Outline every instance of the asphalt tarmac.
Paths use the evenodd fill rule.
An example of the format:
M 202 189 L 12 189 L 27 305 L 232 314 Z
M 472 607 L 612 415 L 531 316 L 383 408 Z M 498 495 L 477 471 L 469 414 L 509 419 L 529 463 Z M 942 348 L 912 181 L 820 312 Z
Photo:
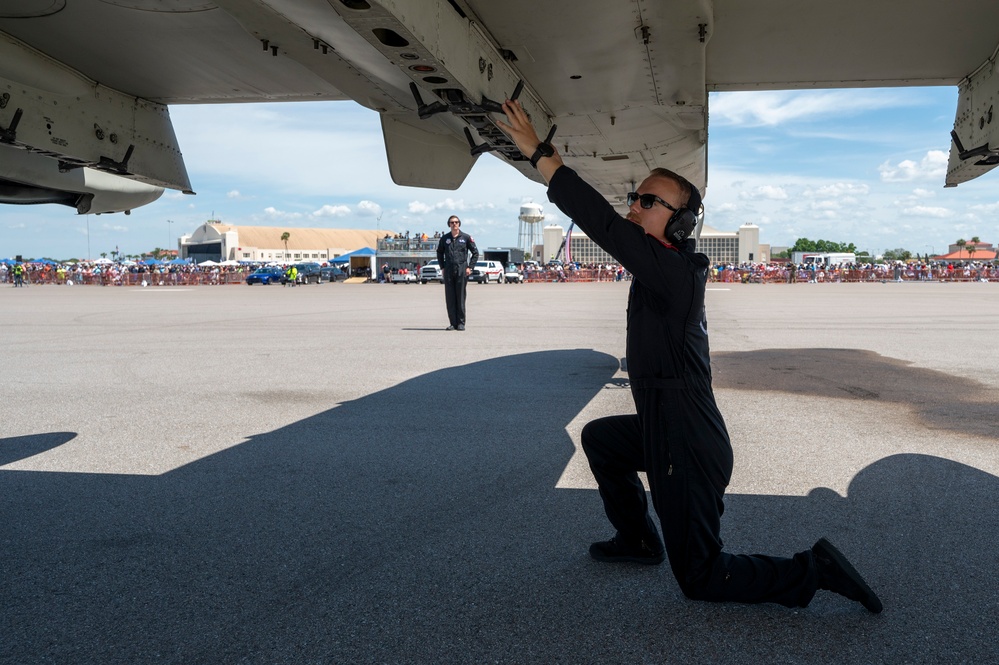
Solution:
M 588 543 L 612 535 L 578 444 L 581 427 L 591 418 L 633 411 L 622 359 L 627 283 L 469 285 L 467 332 L 450 332 L 439 285 L 364 285 L 180 287 L 0 287 L 0 664 L 207 663 L 986 663 L 999 661 L 999 578 L 996 574 L 999 478 L 999 286 L 991 283 L 712 285 L 707 299 L 717 397 L 732 437 L 736 462 L 721 532 L 728 551 L 792 555 L 825 535 L 849 557 L 885 602 L 880 616 L 824 591 L 805 609 L 691 602 L 682 596 L 667 566 L 606 565 L 589 560 Z

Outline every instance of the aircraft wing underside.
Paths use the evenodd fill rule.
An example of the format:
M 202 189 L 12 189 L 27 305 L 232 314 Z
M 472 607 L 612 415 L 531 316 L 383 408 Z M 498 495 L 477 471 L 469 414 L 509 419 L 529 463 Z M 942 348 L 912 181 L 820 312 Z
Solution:
M 0 202 L 5 186 L 24 185 L 21 197 L 54 200 L 56 192 L 80 191 L 80 172 L 95 171 L 136 181 L 147 187 L 192 190 L 166 107 L 173 104 L 351 99 L 381 114 L 390 171 L 398 184 L 451 189 L 459 187 L 480 153 L 492 152 L 534 180 L 539 176 L 492 122 L 499 102 L 516 93 L 543 133 L 557 124 L 553 141 L 570 164 L 612 201 L 619 201 L 655 166 L 669 167 L 705 187 L 709 91 L 933 85 L 960 85 L 947 185 L 956 185 L 988 171 L 999 161 L 999 119 L 993 123 L 993 102 L 999 94 L 995 58 L 999 37 L 999 4 L 993 0 L 839 0 L 831 4 L 787 0 L 636 0 L 610 3 L 603 0 L 7 0 L 0 0 Z M 114 204 L 102 206 L 92 196 L 88 210 L 110 213 Z

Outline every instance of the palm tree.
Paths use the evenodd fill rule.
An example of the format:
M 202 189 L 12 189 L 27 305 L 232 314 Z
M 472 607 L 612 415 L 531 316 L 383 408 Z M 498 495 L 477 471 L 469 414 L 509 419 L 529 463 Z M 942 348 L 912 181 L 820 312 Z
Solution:
M 959 238 L 956 242 L 955 244 L 959 247 L 959 259 L 960 257 L 960 252 L 964 249 L 967 244 L 967 243 L 963 238 Z
M 977 251 L 977 245 L 980 241 L 980 238 L 977 236 L 973 236 L 967 246 L 967 250 L 969 254 L 969 259 L 973 257 L 974 252 Z
M 283 232 L 280 239 L 284 243 L 285 247 L 285 259 L 287 262 L 288 256 L 288 241 L 290 237 L 290 232 L 285 231 L 287 232 Z

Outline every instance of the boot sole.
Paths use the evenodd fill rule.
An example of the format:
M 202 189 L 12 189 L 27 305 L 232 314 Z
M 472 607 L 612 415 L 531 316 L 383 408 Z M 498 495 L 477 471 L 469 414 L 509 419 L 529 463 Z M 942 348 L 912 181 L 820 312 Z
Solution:
M 859 602 L 872 613 L 880 613 L 883 609 L 882 603 L 876 594 L 867 584 L 859 573 L 839 550 L 832 545 L 826 538 L 820 538 L 813 548 L 820 551 L 821 555 L 833 561 L 862 592 L 864 596 Z

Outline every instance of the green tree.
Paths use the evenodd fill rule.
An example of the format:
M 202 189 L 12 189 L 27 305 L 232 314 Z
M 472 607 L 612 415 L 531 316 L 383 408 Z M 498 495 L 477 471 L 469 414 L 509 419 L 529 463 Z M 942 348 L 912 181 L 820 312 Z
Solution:
M 884 260 L 889 261 L 905 261 L 912 258 L 912 253 L 904 248 L 897 248 L 890 250 L 885 250 L 883 253 Z
M 283 243 L 284 243 L 285 247 L 285 259 L 287 262 L 288 256 L 288 241 L 290 238 L 290 232 L 285 231 L 287 232 L 283 232 L 280 238 Z
M 789 250 L 791 252 L 811 252 L 834 253 L 856 253 L 857 249 L 854 243 L 843 243 L 821 239 L 814 241 L 804 238 L 799 238 Z
M 967 244 L 966 240 L 962 239 L 964 238 L 959 238 L 955 243 L 959 248 L 959 253 L 964 250 L 964 249 Z

